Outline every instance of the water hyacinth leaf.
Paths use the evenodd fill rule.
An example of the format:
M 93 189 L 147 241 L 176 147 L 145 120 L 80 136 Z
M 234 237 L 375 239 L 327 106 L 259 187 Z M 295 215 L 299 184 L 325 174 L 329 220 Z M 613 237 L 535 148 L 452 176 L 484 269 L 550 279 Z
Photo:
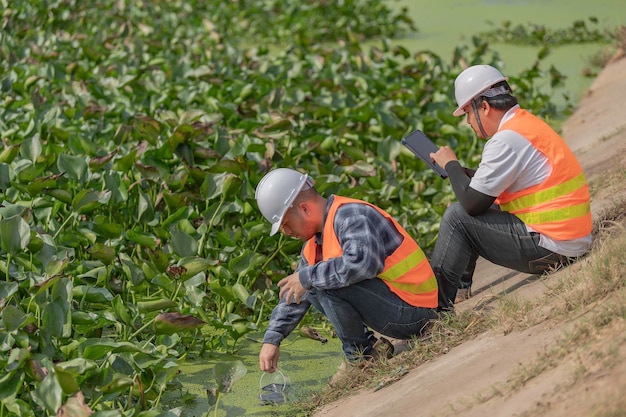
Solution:
M 209 285 L 212 293 L 216 294 L 227 302 L 232 302 L 237 301 L 237 297 L 234 294 L 231 287 L 227 286 L 223 286 L 218 282 L 212 280 Z
M 138 196 L 137 213 L 137 220 L 140 222 L 147 222 L 151 221 L 154 217 L 154 206 L 149 196 L 145 192 L 140 192 Z
M 129 151 L 118 159 L 116 159 L 113 168 L 114 170 L 122 172 L 127 172 L 131 170 L 137 160 L 137 148 Z
M 57 167 L 60 172 L 64 173 L 70 178 L 75 180 L 79 182 L 83 182 L 86 177 L 88 170 L 88 163 L 84 158 L 71 155 L 63 154 L 58 155 Z
M 126 233 L 126 238 L 138 244 L 152 249 L 156 249 L 157 239 L 154 235 L 147 233 L 135 230 L 128 230 Z
M 119 294 L 114 297 L 112 301 L 113 311 L 119 320 L 120 320 L 125 324 L 130 326 L 134 323 L 129 313 L 129 308 L 125 304 L 120 295 Z
M 43 188 L 42 193 L 49 195 L 58 200 L 66 204 L 70 204 L 72 200 L 72 194 L 68 191 L 64 189 L 61 189 L 55 188 L 53 189 L 44 189 Z
M 111 193 L 113 201 L 116 203 L 126 202 L 128 199 L 128 189 L 126 183 L 122 180 L 120 172 L 105 172 L 104 177 L 106 187 Z
M 41 328 L 42 336 L 44 339 L 49 341 L 51 337 L 58 338 L 69 337 L 71 330 L 69 324 L 70 317 L 69 304 L 66 302 L 56 298 L 53 302 L 46 304 L 42 310 L 42 319 Z
M 350 175 L 357 177 L 366 177 L 375 176 L 377 173 L 376 168 L 372 165 L 364 161 L 358 161 L 352 165 L 343 167 L 344 171 Z
M 199 120 L 206 114 L 206 112 L 202 110 L 195 109 L 193 110 L 188 110 L 182 113 L 178 121 L 178 125 L 190 124 Z
M 160 134 L 162 127 L 160 123 L 157 120 L 145 115 L 136 115 L 132 121 L 133 133 L 137 135 L 138 139 L 143 139 L 147 140 L 150 144 L 155 144 Z
M 156 311 L 168 309 L 176 306 L 179 304 L 175 301 L 167 298 L 160 298 L 162 299 L 143 300 L 136 303 L 137 309 L 140 313 L 148 313 Z
M 63 259 L 53 259 L 49 261 L 45 268 L 45 272 L 47 276 L 53 277 L 61 273 L 69 263 L 69 258 Z
M 57 179 L 64 174 L 56 174 L 48 176 L 37 178 L 30 182 L 27 186 L 27 192 L 32 196 L 36 196 L 41 193 L 44 188 L 56 187 L 57 183 Z
M 177 332 L 193 330 L 202 326 L 206 323 L 205 322 L 191 315 L 184 315 L 178 312 L 164 312 L 166 313 L 161 313 L 155 318 L 154 325 L 154 330 L 156 334 L 172 334 Z
M 21 386 L 24 379 L 24 372 L 20 370 L 9 372 L 0 378 L 0 401 L 4 405 L 6 401 L 15 398 L 19 391 L 19 387 Z
M 187 279 L 192 277 L 199 273 L 207 270 L 211 266 L 217 265 L 218 261 L 216 260 L 211 260 L 195 256 L 191 256 L 180 259 L 177 265 L 185 268 L 185 272 L 182 274 L 181 279 Z
M 2 299 L 6 300 L 18 291 L 18 285 L 16 282 L 12 282 L 0 281 L 0 299 Z
M 4 324 L 5 329 L 10 332 L 18 329 L 24 326 L 28 322 L 29 316 L 19 309 L 13 305 L 9 304 L 1 310 L 2 320 Z M 31 317 L 31 323 L 33 318 Z
M 111 192 L 107 190 L 103 191 L 97 191 L 86 189 L 84 189 L 75 196 L 72 201 L 72 209 L 76 212 L 83 214 L 91 211 L 104 204 L 107 204 L 109 201 L 111 196 Z
M 38 235 L 37 236 L 35 231 L 31 231 L 31 235 L 29 243 L 27 246 L 28 251 L 33 254 L 37 254 L 38 253 L 43 249 L 44 245 L 44 241 Z
M 85 285 L 78 285 L 73 288 L 72 292 L 74 300 L 81 302 L 84 301 L 91 303 L 100 303 L 107 304 L 111 302 L 114 298 L 110 291 L 106 288 L 97 287 L 93 287 Z
M 17 156 L 19 154 L 20 150 L 20 145 L 18 144 L 16 145 L 12 145 L 3 147 L 2 151 L 0 153 L 0 163 L 7 164 L 11 163 Z
M 103 266 L 98 266 L 90 265 L 88 270 L 85 273 L 77 275 L 79 279 L 80 277 L 82 281 L 87 282 L 93 284 L 100 282 L 104 282 L 109 272 L 106 266 L 102 265 Z
M 11 169 L 9 165 L 5 163 L 0 163 L 0 189 L 6 189 L 10 186 L 11 182 Z
M 179 221 L 184 219 L 188 219 L 191 214 L 193 210 L 190 206 L 185 206 L 177 209 L 174 213 L 169 216 L 161 223 L 161 227 L 166 228 L 172 225 L 175 225 Z
M 31 348 L 30 346 L 27 348 L 13 348 L 10 353 L 8 359 L 6 362 L 5 372 L 11 372 L 16 369 L 22 368 L 26 361 L 28 361 L 31 357 Z
M 30 228 L 24 219 L 18 215 L 14 215 L 14 216 L 0 220 L 0 240 L 2 249 L 12 254 L 16 254 L 21 252 L 28 246 L 30 239 Z
M 251 250 L 247 250 L 241 255 L 231 260 L 228 264 L 229 270 L 241 277 L 246 275 L 249 270 L 254 270 L 261 265 L 266 261 L 265 257 Z
M 62 390 L 65 395 L 71 395 L 77 392 L 80 388 L 78 382 L 74 376 L 69 373 L 59 369 L 55 367 L 55 373 Z
M 94 259 L 96 259 L 102 262 L 106 265 L 110 265 L 115 259 L 116 255 L 116 251 L 112 248 L 99 242 L 98 242 L 88 249 L 88 251 Z
M 222 198 L 227 199 L 231 198 L 233 196 L 238 193 L 242 186 L 243 182 L 239 177 L 231 173 L 227 173 L 223 179 L 222 190 Z
M 31 137 L 24 140 L 21 144 L 19 151 L 20 155 L 34 163 L 37 161 L 42 152 L 42 148 L 41 143 L 39 139 L 39 134 L 35 134 L 35 135 Z
M 119 342 L 98 338 L 94 339 L 88 339 L 80 344 L 81 356 L 83 359 L 92 360 L 97 360 L 101 359 L 110 353 L 132 353 L 139 352 L 149 354 L 136 344 L 128 342 Z
M 111 239 L 116 239 L 121 237 L 124 229 L 122 225 L 118 223 L 109 222 L 105 216 L 98 216 L 94 218 L 97 228 L 98 232 L 105 236 L 106 238 Z
M 215 173 L 217 174 L 222 173 L 226 173 L 228 172 L 233 174 L 238 175 L 242 174 L 244 167 L 238 162 L 234 160 L 230 159 L 224 159 L 215 164 L 210 167 L 209 172 Z
M 352 160 L 359 161 L 364 161 L 368 158 L 367 157 L 365 153 L 361 148 L 354 146 L 344 146 L 341 148 Z M 353 141 L 357 141 L 358 144 L 358 137 L 350 139 Z
M 192 256 L 197 253 L 198 249 L 197 242 L 193 237 L 182 231 L 177 229 L 172 229 L 170 232 L 171 237 L 170 244 L 172 251 L 176 254 L 181 257 L 187 257 Z
M 120 252 L 118 255 L 120 259 L 122 265 L 122 269 L 126 278 L 130 279 L 133 285 L 139 285 L 147 278 L 141 267 L 136 264 L 136 262 L 130 260 L 125 254 Z
M 152 250 L 148 248 L 146 251 L 150 259 L 159 272 L 165 272 L 169 263 L 169 258 L 170 256 L 161 250 Z
M 102 388 L 103 393 L 111 393 L 123 391 L 130 387 L 132 387 L 134 383 L 133 379 L 125 375 L 121 374 L 115 374 L 112 381 L 103 387 Z
M 236 296 L 242 303 L 247 304 L 248 299 L 250 295 L 249 291 L 242 285 L 239 283 L 235 283 L 232 287 L 233 292 Z
M 80 326 L 82 331 L 89 330 L 94 330 L 102 327 L 110 323 L 110 321 L 103 317 L 93 312 L 87 311 L 73 310 L 71 313 L 72 320 L 72 324 Z
M 57 414 L 58 417 L 85 417 L 94 416 L 93 412 L 89 406 L 85 403 L 85 399 L 82 391 L 79 391 L 70 397 L 69 397 L 59 410 Z
M 76 376 L 86 375 L 88 373 L 98 368 L 98 364 L 94 361 L 83 358 L 75 358 L 68 361 L 60 362 L 55 364 L 55 369 L 60 370 L 66 373 Z
M 89 168 L 93 170 L 97 170 L 101 168 L 108 162 L 113 159 L 113 157 L 118 153 L 117 149 L 105 155 L 98 157 L 93 157 L 89 160 L 88 164 Z
M 247 369 L 242 361 L 236 360 L 238 361 L 229 361 L 219 362 L 215 365 L 214 372 L 219 391 L 225 393 L 230 392 L 234 383 L 243 377 L 247 373 Z
M 35 402 L 49 413 L 56 414 L 62 403 L 63 392 L 60 384 L 54 372 L 49 372 L 43 381 L 31 392 L 31 396 Z

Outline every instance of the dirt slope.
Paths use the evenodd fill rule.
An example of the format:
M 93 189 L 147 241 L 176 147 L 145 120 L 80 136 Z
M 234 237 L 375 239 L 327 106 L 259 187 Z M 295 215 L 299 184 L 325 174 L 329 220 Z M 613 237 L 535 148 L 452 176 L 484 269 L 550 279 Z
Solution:
M 463 417 L 532 416 L 626 416 L 626 325 L 623 319 L 614 321 L 588 338 L 581 348 L 563 348 L 564 340 L 578 333 L 587 311 L 565 320 L 552 320 L 547 312 L 545 322 L 521 332 L 487 332 L 452 349 L 447 353 L 411 371 L 399 381 L 378 391 L 369 389 L 326 406 L 314 415 L 321 417 L 380 416 L 459 416 Z M 614 173 L 626 168 L 626 58 L 608 65 L 597 78 L 575 112 L 563 126 L 563 136 L 577 155 L 590 181 L 592 193 L 592 212 L 596 218 L 620 195 L 626 195 L 626 184 L 622 181 L 605 181 Z M 497 302 L 497 296 L 506 293 L 523 300 L 539 297 L 564 274 L 586 267 L 589 258 L 542 279 L 481 262 L 477 271 L 473 297 L 457 306 L 459 310 L 471 308 L 480 311 Z

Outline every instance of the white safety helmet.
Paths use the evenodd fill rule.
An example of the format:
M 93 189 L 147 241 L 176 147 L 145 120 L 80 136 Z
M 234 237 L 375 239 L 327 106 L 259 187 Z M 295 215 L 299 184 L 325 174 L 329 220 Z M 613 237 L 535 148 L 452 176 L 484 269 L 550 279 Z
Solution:
M 455 96 L 458 107 L 453 113 L 454 117 L 463 115 L 463 108 L 475 98 L 479 96 L 484 92 L 494 85 L 502 81 L 506 81 L 509 79 L 503 76 L 497 69 L 489 65 L 476 65 L 467 68 L 459 74 L 455 80 Z
M 287 168 L 278 168 L 269 172 L 262 178 L 257 187 L 255 193 L 255 198 L 259 208 L 264 217 L 272 224 L 270 235 L 271 236 L 277 233 L 282 223 L 282 220 L 286 212 L 291 206 L 296 197 L 302 191 L 311 188 L 314 184 L 314 180 L 306 174 Z

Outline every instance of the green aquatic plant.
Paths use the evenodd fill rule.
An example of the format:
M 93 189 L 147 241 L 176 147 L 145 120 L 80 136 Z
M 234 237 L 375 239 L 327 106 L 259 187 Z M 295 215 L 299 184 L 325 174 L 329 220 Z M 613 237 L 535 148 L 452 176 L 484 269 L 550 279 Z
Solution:
M 162 394 L 174 385 L 180 362 L 191 353 L 203 356 L 214 351 L 235 352 L 245 334 L 265 327 L 268 313 L 277 302 L 276 281 L 295 268 L 301 242 L 268 234 L 268 225 L 256 208 L 254 189 L 265 172 L 276 166 L 295 166 L 315 176 L 320 191 L 364 199 L 388 210 L 428 249 L 434 244 L 441 215 L 452 198 L 451 188 L 400 145 L 401 136 L 420 127 L 439 144 L 451 144 L 473 164 L 481 149 L 472 132 L 450 113 L 454 106 L 451 86 L 463 63 L 500 62 L 487 43 L 477 41 L 458 49 L 451 64 L 429 51 L 414 52 L 392 44 L 390 37 L 413 24 L 400 13 L 392 13 L 379 1 L 356 0 L 322 8 L 308 1 L 229 2 L 184 0 L 136 2 L 0 0 L 3 12 L 0 22 L 0 139 L 0 369 L 0 415 L 55 415 L 64 406 L 131 416 L 160 411 Z M 517 92 L 529 100 L 532 109 L 546 107 L 548 97 L 537 94 L 534 84 L 548 73 L 539 63 L 514 82 Z M 236 10 L 240 2 L 259 13 Z M 360 41 L 380 37 L 371 48 Z M 284 45 L 278 49 L 265 46 L 276 40 Z M 266 23 L 275 14 L 280 22 Z M 245 48 L 254 39 L 259 44 Z
M 207 393 L 209 406 L 214 407 L 214 416 L 217 417 L 218 414 L 219 402 L 221 395 L 228 393 L 232 388 L 235 382 L 242 378 L 247 373 L 247 369 L 241 361 L 223 361 L 216 364 L 214 368 L 214 375 L 216 383 L 216 386 L 212 386 L 207 389 Z M 209 412 L 207 412 L 207 417 L 209 417 Z

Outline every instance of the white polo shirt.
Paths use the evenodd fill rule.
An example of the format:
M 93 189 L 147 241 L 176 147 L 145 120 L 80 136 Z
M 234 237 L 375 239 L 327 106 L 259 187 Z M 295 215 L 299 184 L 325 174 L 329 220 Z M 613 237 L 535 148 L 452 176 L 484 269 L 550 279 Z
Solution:
M 485 143 L 479 166 L 470 183 L 470 187 L 477 191 L 496 198 L 504 191 L 511 193 L 539 184 L 548 178 L 552 170 L 552 166 L 547 157 L 533 147 L 529 140 L 518 133 L 510 130 L 504 130 L 496 133 Z M 582 238 L 571 240 L 555 240 L 541 234 L 539 245 L 553 252 L 572 257 L 583 255 L 590 249 L 592 241 L 591 234 Z M 500 126 L 512 117 L 519 105 L 507 111 L 501 121 Z M 526 226 L 529 231 L 534 232 L 533 228 Z

